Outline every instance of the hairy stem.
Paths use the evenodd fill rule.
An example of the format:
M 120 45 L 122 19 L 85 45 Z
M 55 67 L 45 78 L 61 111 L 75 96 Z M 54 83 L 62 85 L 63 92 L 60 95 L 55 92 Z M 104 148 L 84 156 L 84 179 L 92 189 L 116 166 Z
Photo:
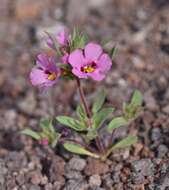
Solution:
M 103 153 L 105 152 L 105 149 L 103 144 L 99 136 L 97 136 L 96 139 L 96 144 L 100 152 Z
M 114 130 L 111 134 L 110 138 L 108 142 L 108 147 L 110 147 L 111 146 L 113 142 L 114 136 L 116 130 Z
M 90 118 L 92 117 L 92 115 L 87 104 L 84 94 L 83 89 L 81 85 L 80 80 L 77 78 L 76 78 L 78 89 L 82 103 L 84 107 L 86 113 L 89 119 Z
M 90 110 L 86 101 L 82 86 L 81 85 L 80 80 L 77 78 L 76 78 L 78 89 L 82 103 L 84 107 L 86 114 L 90 122 L 88 122 L 88 127 L 91 127 L 92 123 L 91 121 L 92 115 L 91 111 Z M 104 153 L 105 151 L 105 149 L 103 143 L 101 141 L 99 136 L 97 136 L 95 140 L 96 141 L 96 145 L 100 153 Z

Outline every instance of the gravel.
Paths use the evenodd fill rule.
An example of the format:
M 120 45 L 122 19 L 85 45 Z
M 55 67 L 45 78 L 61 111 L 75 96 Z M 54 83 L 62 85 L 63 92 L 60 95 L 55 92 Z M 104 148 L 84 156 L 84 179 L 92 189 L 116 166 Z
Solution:
M 140 173 L 144 176 L 149 176 L 153 175 L 154 171 L 154 167 L 153 162 L 149 159 L 140 159 L 142 160 L 138 160 L 131 163 L 131 165 L 133 172 L 138 173 Z
M 78 158 L 73 158 L 68 162 L 68 166 L 67 167 L 71 170 L 81 171 L 85 168 L 86 164 L 86 161 L 84 159 Z
M 51 190 L 75 189 L 108 190 L 126 190 L 167 190 L 169 187 L 168 180 L 169 155 L 168 151 L 169 139 L 169 113 L 168 64 L 169 56 L 168 52 L 169 36 L 168 28 L 169 22 L 168 10 L 169 6 L 168 0 L 142 0 L 120 0 L 116 1 L 108 0 L 59 0 L 55 1 L 27 0 L 2 0 L 0 8 L 0 82 L 0 190 L 34 190 L 38 189 Z M 27 127 L 39 130 L 39 119 L 43 117 L 61 115 L 73 115 L 78 98 L 75 81 L 60 82 L 54 89 L 49 91 L 47 96 L 39 96 L 38 91 L 29 84 L 29 74 L 37 54 L 43 51 L 50 53 L 45 44 L 46 36 L 44 31 L 58 31 L 67 25 L 70 30 L 77 24 L 81 30 L 88 33 L 92 41 L 108 41 L 105 47 L 112 47 L 117 43 L 118 51 L 109 74 L 102 83 L 108 92 L 105 106 L 112 106 L 119 110 L 121 110 L 122 102 L 127 101 L 136 87 L 144 93 L 144 111 L 137 120 L 127 127 L 118 129 L 115 134 L 115 141 L 130 134 L 138 136 L 138 143 L 134 144 L 132 148 L 124 149 L 114 152 L 107 161 L 103 162 L 89 158 L 70 154 L 66 151 L 58 147 L 53 151 L 48 151 L 29 137 L 22 136 L 19 132 Z M 96 92 L 101 84 L 86 80 L 85 91 L 88 96 L 89 106 L 96 96 Z M 115 111 L 114 115 L 120 115 L 121 111 Z M 105 143 L 109 140 L 104 135 Z
M 89 184 L 91 187 L 96 186 L 100 187 L 101 183 L 101 179 L 100 175 L 96 175 L 98 174 L 90 176 L 89 180 Z
M 64 188 L 62 189 L 65 190 L 87 190 L 88 186 L 87 182 L 84 180 L 69 180 L 66 184 Z

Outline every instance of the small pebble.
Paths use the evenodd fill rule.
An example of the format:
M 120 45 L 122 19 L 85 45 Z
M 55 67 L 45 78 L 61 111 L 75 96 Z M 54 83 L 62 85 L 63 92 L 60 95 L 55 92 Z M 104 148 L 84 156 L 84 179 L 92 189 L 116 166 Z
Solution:
M 101 184 L 101 179 L 100 175 L 95 174 L 95 175 L 90 176 L 89 180 L 89 184 L 91 187 L 96 186 L 100 186 Z
M 86 161 L 84 159 L 78 158 L 73 158 L 69 161 L 68 166 L 68 168 L 71 170 L 81 171 L 85 168 L 86 164 Z

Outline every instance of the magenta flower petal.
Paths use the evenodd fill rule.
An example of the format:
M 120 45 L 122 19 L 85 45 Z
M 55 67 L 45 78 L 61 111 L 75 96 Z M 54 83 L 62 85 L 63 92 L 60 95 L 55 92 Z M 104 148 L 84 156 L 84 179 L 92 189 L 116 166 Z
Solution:
M 47 67 L 48 63 L 48 59 L 47 55 L 42 53 L 43 54 L 39 54 L 37 57 L 36 64 L 41 68 L 45 69 Z
M 72 73 L 76 76 L 80 78 L 87 78 L 87 75 L 79 70 L 75 68 L 73 70 L 72 68 Z
M 57 39 L 60 44 L 61 45 L 65 45 L 63 46 L 68 45 L 69 41 L 69 33 L 68 32 L 64 30 L 64 31 L 59 32 L 56 36 Z
M 109 71 L 112 65 L 112 61 L 108 54 L 102 54 L 98 61 L 98 65 L 100 69 L 102 72 Z
M 62 56 L 61 59 L 62 63 L 66 64 L 67 62 L 68 64 L 69 54 L 66 54 Z
M 93 43 L 88 43 L 86 46 L 84 52 L 85 50 L 85 56 L 87 59 L 96 60 L 99 58 L 102 53 L 102 51 L 103 51 L 101 46 L 97 44 Z
M 83 55 L 83 51 L 79 49 L 72 52 L 69 56 L 69 62 L 73 68 L 72 69 L 72 73 L 78 77 L 81 78 L 92 78 L 93 80 L 100 81 L 104 79 L 105 77 L 106 72 L 110 70 L 112 63 L 112 62 L 108 54 L 104 53 L 100 45 L 92 43 L 90 43 L 86 45 L 84 49 L 84 53 Z
M 92 72 L 94 73 L 89 73 L 88 76 L 92 78 L 92 79 L 96 81 L 100 81 L 104 79 L 105 77 L 105 75 L 104 75 L 97 70 L 98 71 Z
M 45 74 L 43 70 L 37 68 L 33 68 L 30 74 L 30 79 L 33 86 L 34 84 L 34 86 L 42 84 L 47 82 L 47 75 Z
M 65 30 L 58 33 L 55 33 L 54 36 L 59 44 L 62 46 L 67 46 L 69 44 L 70 38 L 70 34 Z M 49 48 L 56 50 L 56 48 L 51 38 L 48 38 L 46 41 L 47 44 Z
M 54 85 L 59 77 L 61 73 L 60 69 L 56 66 L 55 62 L 55 58 L 53 57 L 48 57 L 48 56 L 44 54 L 40 54 L 37 59 L 37 67 L 34 67 L 31 72 L 30 74 L 30 78 L 32 85 L 37 86 L 40 90 L 43 89 L 43 91 Z
M 83 55 L 82 50 L 78 50 L 80 49 L 73 51 L 69 56 L 69 62 L 72 66 L 73 67 L 77 67 L 78 68 L 82 66 L 84 64 L 85 60 Z

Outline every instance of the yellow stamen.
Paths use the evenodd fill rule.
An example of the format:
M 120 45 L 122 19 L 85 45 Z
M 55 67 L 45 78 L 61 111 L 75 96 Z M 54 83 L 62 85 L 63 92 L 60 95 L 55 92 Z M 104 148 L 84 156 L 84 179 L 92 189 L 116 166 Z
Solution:
M 57 77 L 55 73 L 52 73 L 48 75 L 48 80 L 52 80 L 52 81 L 56 79 L 56 77 Z
M 83 66 L 83 71 L 87 73 L 90 73 L 94 71 L 96 69 L 91 66 L 85 66 L 84 68 Z

